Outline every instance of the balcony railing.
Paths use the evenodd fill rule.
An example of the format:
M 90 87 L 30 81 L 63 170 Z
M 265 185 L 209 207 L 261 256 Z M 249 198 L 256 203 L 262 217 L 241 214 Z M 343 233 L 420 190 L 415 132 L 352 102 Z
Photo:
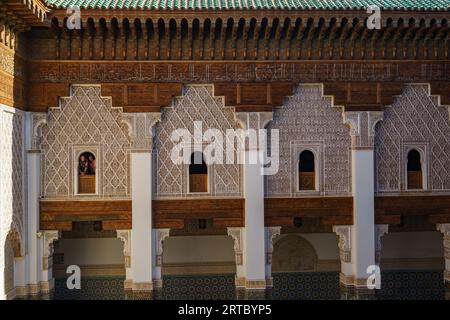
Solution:
M 307 190 L 314 190 L 316 189 L 315 184 L 315 172 L 299 172 L 299 189 L 300 191 Z
M 79 194 L 95 194 L 96 192 L 96 176 L 94 175 L 85 175 L 83 176 L 79 176 L 78 191 Z
M 207 174 L 190 174 L 189 179 L 189 192 L 208 192 L 208 188 L 207 185 L 208 183 Z
M 407 188 L 410 189 L 422 189 L 423 187 L 422 183 L 423 183 L 422 171 L 408 171 L 407 176 Z

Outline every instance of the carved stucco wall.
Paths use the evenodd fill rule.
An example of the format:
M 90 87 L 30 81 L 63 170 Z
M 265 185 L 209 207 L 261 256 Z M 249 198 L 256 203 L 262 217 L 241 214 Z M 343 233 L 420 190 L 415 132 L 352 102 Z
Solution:
M 287 272 L 310 271 L 315 271 L 318 259 L 316 251 L 309 241 L 298 235 L 283 235 L 275 242 L 272 261 L 272 268 L 273 272 Z
M 188 165 L 176 165 L 171 159 L 171 150 L 176 144 L 170 140 L 174 129 L 187 129 L 193 136 L 194 130 L 194 121 L 201 121 L 203 133 L 210 128 L 218 129 L 225 135 L 226 130 L 238 128 L 235 119 L 234 107 L 225 107 L 223 97 L 214 97 L 212 85 L 189 85 L 183 88 L 183 95 L 174 99 L 170 108 L 162 108 L 161 121 L 156 126 L 153 146 L 155 181 L 154 189 L 156 197 L 191 196 L 187 192 Z M 241 165 L 235 164 L 212 164 L 207 167 L 210 191 L 208 196 L 241 196 Z
M 42 128 L 42 195 L 47 198 L 61 198 L 74 197 L 76 193 L 74 179 L 76 175 L 78 156 L 81 151 L 93 151 L 96 156 L 97 166 L 98 194 L 91 197 L 114 197 L 119 198 L 128 197 L 130 193 L 129 182 L 129 165 L 130 139 L 127 125 L 122 120 L 122 108 L 113 108 L 111 98 L 101 97 L 101 86 L 92 86 L 76 85 L 71 87 L 71 97 L 60 98 L 60 107 L 49 109 L 47 120 L 47 125 Z
M 296 177 L 298 162 L 299 151 L 305 148 L 311 150 L 315 153 L 319 173 L 318 190 L 321 194 L 346 194 L 351 192 L 351 140 L 349 127 L 343 123 L 342 108 L 333 106 L 331 97 L 323 96 L 322 85 L 301 85 L 296 88 L 293 96 L 287 98 L 283 106 L 274 109 L 273 120 L 266 129 L 279 129 L 280 142 L 279 147 L 279 170 L 277 174 L 266 177 L 265 190 L 267 196 L 298 196 L 311 194 L 307 192 L 298 192 Z
M 423 156 L 423 163 L 422 170 L 428 177 L 428 190 L 437 191 L 450 191 L 450 131 L 449 110 L 445 107 L 440 106 L 438 96 L 430 96 L 430 89 L 428 85 L 415 84 L 405 86 L 401 95 L 395 99 L 393 105 L 386 108 L 384 112 L 384 120 L 378 123 L 376 127 L 375 143 L 376 161 L 376 182 L 377 192 L 397 192 L 405 190 L 405 178 L 407 153 L 410 148 L 416 148 Z
M 14 255 L 11 242 L 6 239 L 9 234 L 15 234 L 15 243 L 23 252 L 17 252 L 17 255 L 23 255 L 26 249 L 23 245 L 26 241 L 26 215 L 24 201 L 24 181 L 25 177 L 24 160 L 24 115 L 21 111 L 6 107 L 0 106 L 0 209 L 0 269 L 4 274 L 4 285 L 7 292 L 13 288 L 13 277 Z

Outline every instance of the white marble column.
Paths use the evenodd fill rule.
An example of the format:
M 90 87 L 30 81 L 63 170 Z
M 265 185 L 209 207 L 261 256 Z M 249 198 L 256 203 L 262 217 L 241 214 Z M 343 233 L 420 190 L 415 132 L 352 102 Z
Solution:
M 25 133 L 27 156 L 27 190 L 28 230 L 28 253 L 26 258 L 27 280 L 29 294 L 33 296 L 38 295 L 40 291 L 40 287 L 42 268 L 43 267 L 41 258 L 43 254 L 42 249 L 42 238 L 38 236 L 40 228 L 39 223 L 39 201 L 41 194 L 41 152 L 40 144 L 41 130 L 42 126 L 46 124 L 46 113 L 26 113 L 26 135 Z
M 344 260 L 341 281 L 344 285 L 359 288 L 367 288 L 367 278 L 371 275 L 367 273 L 367 268 L 375 265 L 375 234 L 374 187 L 375 183 L 374 172 L 374 136 L 376 123 L 382 119 L 382 112 L 345 112 L 344 118 L 346 123 L 350 125 L 352 141 L 351 159 L 352 161 L 352 182 L 353 204 L 353 225 L 346 228 L 345 232 L 350 234 L 345 236 L 350 238 L 348 242 L 350 248 L 346 248 L 345 252 L 350 251 L 349 263 Z
M 134 114 L 124 115 L 124 121 L 129 127 L 132 142 L 131 157 L 131 187 L 132 209 L 131 250 L 131 264 L 130 271 L 132 280 L 131 287 L 133 293 L 151 294 L 153 289 L 152 278 L 152 183 L 152 130 L 153 126 L 160 118 L 160 113 L 136 113 Z
M 262 160 L 264 151 L 259 140 L 254 144 L 247 144 L 243 155 L 244 159 L 243 171 L 243 191 L 245 199 L 245 225 L 244 230 L 241 230 L 242 268 L 237 268 L 241 270 L 242 277 L 237 276 L 237 286 L 243 286 L 246 290 L 255 291 L 264 291 L 266 288 L 266 256 L 264 214 L 264 173 Z M 257 138 L 259 133 L 272 118 L 272 112 L 238 113 L 236 116 L 243 129 L 255 130 Z

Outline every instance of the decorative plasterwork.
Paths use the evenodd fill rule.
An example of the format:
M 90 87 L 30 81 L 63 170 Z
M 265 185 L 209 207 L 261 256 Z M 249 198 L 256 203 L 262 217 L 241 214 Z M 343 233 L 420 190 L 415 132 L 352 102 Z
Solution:
M 319 84 L 303 84 L 296 87 L 293 96 L 286 98 L 283 106 L 274 108 L 273 119 L 267 126 L 268 130 L 279 129 L 279 169 L 277 174 L 265 177 L 265 195 L 270 196 L 285 196 L 290 197 L 301 196 L 301 193 L 293 192 L 297 183 L 294 170 L 298 170 L 292 165 L 292 160 L 296 155 L 291 154 L 296 150 L 291 146 L 294 142 L 297 146 L 316 144 L 320 142 L 323 151 L 319 175 L 322 180 L 322 194 L 349 194 L 351 190 L 351 139 L 349 127 L 343 123 L 343 108 L 333 105 L 333 97 L 323 96 L 323 87 Z
M 47 123 L 47 114 L 45 113 L 32 113 L 31 116 L 31 131 L 32 129 L 31 136 L 31 147 L 30 151 L 37 151 L 41 149 L 42 133 L 42 129 Z
M 375 227 L 375 260 L 378 265 L 380 262 L 382 246 L 382 237 L 386 234 L 388 233 L 389 224 L 376 224 Z
M 245 130 L 248 129 L 252 129 L 257 130 L 265 128 L 273 118 L 273 112 L 236 112 L 235 115 L 236 120 L 239 124 L 241 128 Z
M 234 242 L 234 249 L 235 253 L 236 265 L 243 265 L 243 254 L 244 242 L 243 244 L 244 238 L 244 228 L 239 227 L 237 228 L 227 228 L 227 234 L 233 238 Z
M 376 186 L 377 192 L 399 192 L 405 189 L 402 182 L 407 160 L 402 147 L 416 143 L 427 145 L 429 164 L 427 187 L 429 191 L 450 191 L 450 125 L 448 108 L 440 105 L 439 97 L 430 94 L 430 86 L 426 84 L 411 84 L 404 87 L 401 95 L 396 98 L 391 106 L 384 110 L 384 119 L 376 126 L 375 145 Z
M 351 234 L 351 226 L 333 226 L 333 232 L 337 234 L 339 238 L 338 245 L 338 246 L 340 250 L 340 256 L 341 262 L 350 263 L 351 261 L 351 248 L 352 246 L 351 241 L 352 243 Z
M 200 132 L 199 123 L 203 134 L 209 129 L 217 129 L 225 138 L 227 130 L 238 128 L 233 107 L 225 107 L 224 98 L 214 96 L 213 85 L 188 85 L 183 88 L 183 95 L 174 98 L 170 107 L 166 107 L 162 109 L 160 122 L 156 124 L 153 146 L 153 154 L 155 178 L 154 183 L 155 196 L 159 198 L 166 197 L 198 197 L 202 195 L 188 193 L 187 167 L 184 163 L 177 164 L 172 161 L 171 157 L 173 149 L 177 144 L 171 140 L 172 134 L 177 128 L 189 133 L 191 138 L 195 135 L 194 125 Z M 210 189 L 208 196 L 241 196 L 241 176 L 242 166 L 234 161 L 234 164 L 220 163 L 208 164 L 208 176 Z M 203 145 L 201 141 L 192 140 L 191 148 L 192 152 L 194 145 Z M 237 155 L 235 150 L 234 156 L 236 160 Z M 224 163 L 226 157 L 224 153 Z
M 96 164 L 102 168 L 102 174 L 96 178 L 101 180 L 97 194 L 90 197 L 110 197 L 121 198 L 128 197 L 130 192 L 129 181 L 129 152 L 131 145 L 128 127 L 122 122 L 123 116 L 122 109 L 112 107 L 111 98 L 101 97 L 101 85 L 72 85 L 71 90 L 71 97 L 60 98 L 60 107 L 48 109 L 47 125 L 42 128 L 42 192 L 44 197 L 64 198 L 77 196 L 74 187 L 73 180 L 78 167 L 72 168 L 76 160 L 72 159 L 74 147 L 78 149 L 95 145 L 101 147 L 102 158 Z
M 275 238 L 281 234 L 281 227 L 266 227 L 266 264 L 271 266 L 272 262 L 272 256 L 274 247 L 273 247 Z
M 163 229 L 155 229 L 156 233 L 156 240 L 155 238 L 156 244 L 156 266 L 161 267 L 162 265 L 163 245 L 164 240 L 168 237 L 170 236 L 170 230 L 169 228 L 165 228 Z
M 131 138 L 131 145 L 132 151 L 145 151 L 150 152 L 152 148 L 152 141 L 153 133 L 152 133 L 154 125 L 161 120 L 161 113 L 130 113 L 126 114 L 123 114 L 123 120 L 128 126 L 129 130 L 129 134 Z
M 26 176 L 24 150 L 24 131 L 25 115 L 22 111 L 2 105 L 0 105 L 0 244 L 4 243 L 5 239 L 12 236 L 17 241 L 13 242 L 20 250 L 19 256 L 23 256 L 27 250 L 26 244 L 27 224 L 26 198 L 24 197 L 26 189 Z M 0 248 L 0 269 L 4 262 L 3 253 Z
M 131 267 L 131 230 L 117 230 L 117 238 L 121 240 L 123 244 L 123 250 L 125 265 L 126 269 Z
M 43 270 L 49 270 L 52 266 L 54 246 L 53 247 L 54 242 L 58 240 L 60 237 L 60 231 L 54 230 L 50 231 L 43 231 L 43 251 L 44 249 L 43 256 Z
M 441 232 L 443 235 L 444 258 L 446 261 L 445 266 L 446 264 L 446 267 L 444 271 L 444 280 L 448 283 L 450 283 L 450 268 L 449 270 L 450 264 L 450 224 L 438 224 L 437 226 L 437 230 Z
M 374 145 L 375 127 L 377 123 L 383 119 L 383 111 L 362 111 L 360 112 L 344 112 L 344 122 L 350 126 L 350 133 L 352 140 L 352 148 L 355 149 L 367 148 L 372 149 Z

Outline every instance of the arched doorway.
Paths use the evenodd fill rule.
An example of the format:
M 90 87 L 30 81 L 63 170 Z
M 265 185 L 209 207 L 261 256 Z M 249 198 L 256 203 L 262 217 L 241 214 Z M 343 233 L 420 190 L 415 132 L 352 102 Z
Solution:
M 235 279 L 236 269 L 233 239 L 226 234 L 226 230 L 213 227 L 211 219 L 186 219 L 184 230 L 171 230 L 169 237 L 165 238 L 163 245 L 162 270 L 163 285 L 161 299 L 210 299 L 214 300 L 223 299 L 234 299 L 235 291 Z
M 339 269 L 337 241 L 335 235 L 330 233 L 318 234 L 303 234 L 294 233 L 290 234 L 282 234 L 275 240 L 272 261 L 273 284 L 272 299 L 299 299 L 303 300 L 314 299 L 339 299 Z

